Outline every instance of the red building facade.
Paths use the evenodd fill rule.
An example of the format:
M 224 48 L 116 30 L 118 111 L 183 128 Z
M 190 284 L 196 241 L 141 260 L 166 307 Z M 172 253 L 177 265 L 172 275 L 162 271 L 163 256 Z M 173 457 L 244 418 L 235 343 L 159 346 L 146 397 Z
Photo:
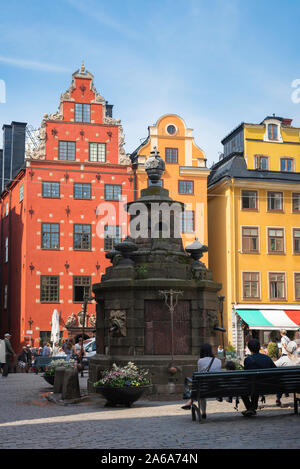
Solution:
M 134 175 L 128 158 L 123 147 L 124 137 L 120 120 L 112 118 L 112 108 L 96 90 L 93 83 L 93 75 L 82 65 L 81 69 L 74 73 L 71 86 L 61 97 L 58 113 L 44 116 L 39 133 L 39 145 L 26 153 L 25 166 L 1 194 L 1 243 L 2 247 L 1 266 L 1 334 L 9 331 L 12 335 L 12 344 L 17 348 L 25 342 L 36 346 L 50 338 L 52 313 L 54 309 L 58 309 L 63 337 L 68 337 L 68 326 L 81 309 L 84 295 L 90 293 L 92 284 L 99 282 L 109 262 L 105 255 L 115 242 L 127 235 L 127 216 L 119 212 L 125 202 L 133 200 L 134 188 Z M 88 326 L 93 326 L 95 317 L 95 304 L 87 304 Z

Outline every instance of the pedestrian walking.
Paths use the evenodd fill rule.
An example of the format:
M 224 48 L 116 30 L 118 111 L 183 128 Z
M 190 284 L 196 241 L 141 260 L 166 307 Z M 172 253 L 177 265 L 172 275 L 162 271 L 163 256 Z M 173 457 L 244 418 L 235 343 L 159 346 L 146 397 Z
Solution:
M 283 356 L 287 356 L 287 352 L 286 348 L 288 344 L 290 341 L 289 337 L 287 335 L 287 331 L 285 329 L 281 329 L 283 330 L 280 330 L 281 340 L 281 355 Z
M 42 356 L 44 357 L 48 357 L 50 356 L 52 351 L 49 343 L 48 343 L 44 345 L 42 352 Z
M 30 344 L 28 344 L 26 345 L 26 349 L 25 353 L 26 351 L 27 365 L 27 372 L 26 370 L 27 374 L 32 365 L 33 358 L 33 354 L 31 350 Z
M 73 349 L 74 343 L 73 339 L 70 339 L 67 343 L 65 348 L 64 350 L 66 354 L 67 358 L 67 361 L 71 360 L 70 359 L 73 355 Z
M 59 343 L 60 342 L 56 342 L 53 346 L 53 356 L 57 356 L 59 353 L 59 348 L 60 350 Z
M 65 353 L 66 351 L 67 346 L 68 342 L 68 339 L 64 339 L 62 344 L 62 348 Z
M 9 366 L 11 362 L 11 359 L 16 356 L 16 355 L 10 343 L 11 335 L 10 333 L 6 333 L 4 336 L 5 350 L 5 362 L 3 365 L 3 370 L 2 375 L 3 377 L 7 377 L 9 372 Z

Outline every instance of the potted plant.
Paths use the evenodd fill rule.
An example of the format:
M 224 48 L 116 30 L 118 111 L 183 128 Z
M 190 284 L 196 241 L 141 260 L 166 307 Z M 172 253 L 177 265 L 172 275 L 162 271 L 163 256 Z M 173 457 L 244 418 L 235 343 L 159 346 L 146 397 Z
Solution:
M 122 367 L 113 364 L 112 369 L 103 372 L 102 378 L 98 381 L 94 383 L 94 385 L 96 392 L 101 394 L 107 401 L 106 406 L 127 405 L 125 406 L 130 407 L 132 403 L 139 399 L 145 390 L 149 388 L 151 385 L 148 375 L 148 370 L 139 369 L 134 363 L 128 361 L 128 364 Z
M 267 347 L 268 354 L 271 359 L 276 360 L 277 360 L 277 344 L 274 342 L 269 342 L 269 343 Z
M 52 360 L 49 364 L 47 368 L 44 372 L 42 376 L 50 385 L 54 385 L 54 381 L 55 371 L 56 367 L 62 366 L 69 367 L 74 367 L 76 363 L 76 361 L 71 359 L 68 361 L 64 359 L 60 359 L 58 360 Z

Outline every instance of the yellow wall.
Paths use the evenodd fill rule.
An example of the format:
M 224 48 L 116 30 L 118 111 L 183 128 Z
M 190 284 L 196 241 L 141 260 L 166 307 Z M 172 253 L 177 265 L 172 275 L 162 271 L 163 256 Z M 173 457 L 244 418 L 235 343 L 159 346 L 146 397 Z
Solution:
M 227 330 L 226 338 L 228 343 L 232 343 L 232 305 L 241 303 L 254 304 L 273 304 L 294 305 L 299 304 L 299 300 L 295 300 L 294 273 L 300 273 L 300 255 L 293 254 L 293 241 L 292 232 L 293 228 L 300 228 L 300 218 L 299 213 L 292 213 L 292 192 L 300 193 L 300 184 L 262 180 L 246 180 L 228 179 L 208 189 L 208 229 L 209 267 L 213 272 L 213 279 L 223 284 L 223 288 L 219 294 L 225 296 L 224 309 L 224 326 Z M 300 145 L 293 145 L 284 141 L 299 143 L 299 129 L 281 128 L 282 143 L 273 143 L 262 141 L 265 134 L 265 125 L 250 126 L 245 123 L 244 143 L 245 155 L 248 169 L 254 169 L 254 154 L 266 155 L 270 157 L 270 171 L 280 171 L 280 157 L 294 157 L 296 172 L 300 172 Z M 243 297 L 242 271 L 260 272 L 260 286 L 261 294 L 259 299 L 251 300 Z M 248 226 L 259 227 L 259 254 L 247 254 L 242 252 L 242 226 Z M 285 272 L 286 280 L 286 298 L 275 300 L 269 298 L 269 272 Z M 267 227 L 284 228 L 285 234 L 284 238 L 285 250 L 284 254 L 272 254 L 268 253 Z M 258 194 L 258 210 L 242 210 L 241 203 L 241 190 L 255 190 Z M 269 212 L 267 205 L 267 191 L 283 192 L 283 212 Z
M 263 155 L 269 157 L 269 170 L 274 171 L 280 171 L 280 158 L 287 157 L 294 159 L 294 172 L 300 172 L 300 148 L 299 129 L 291 127 L 287 127 L 281 126 L 281 135 L 283 142 L 269 141 L 253 141 L 256 140 L 263 140 L 266 133 L 266 126 L 262 125 L 252 126 L 248 124 L 245 124 L 244 129 L 244 139 L 245 157 L 248 169 L 255 169 L 255 159 L 254 155 Z
M 184 246 L 192 243 L 197 235 L 200 242 L 207 245 L 207 178 L 209 171 L 206 165 L 204 152 L 195 144 L 192 134 L 192 129 L 188 129 L 183 119 L 176 115 L 172 114 L 168 114 L 161 117 L 154 126 L 149 126 L 149 139 L 147 143 L 139 149 L 138 154 L 139 166 L 137 172 L 137 181 L 138 191 L 147 187 L 147 176 L 144 169 L 143 164 L 149 156 L 154 147 L 157 147 L 161 157 L 165 160 L 165 148 L 178 148 L 178 164 L 166 163 L 165 171 L 162 177 L 163 181 L 163 187 L 169 191 L 171 197 L 175 200 L 180 201 L 186 204 L 186 210 L 193 210 L 195 214 L 195 234 L 186 233 L 182 235 L 183 242 Z M 178 185 L 178 180 L 190 181 L 194 181 L 194 194 L 179 194 Z M 167 129 L 168 125 L 174 125 L 177 132 L 173 135 L 168 134 Z M 205 254 L 202 260 L 207 264 L 207 254 Z

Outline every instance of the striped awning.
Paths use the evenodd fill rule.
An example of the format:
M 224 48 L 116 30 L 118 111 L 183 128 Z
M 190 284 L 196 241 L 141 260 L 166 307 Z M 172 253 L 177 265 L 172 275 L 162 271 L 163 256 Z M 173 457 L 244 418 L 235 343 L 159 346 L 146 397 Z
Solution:
M 249 327 L 249 329 L 266 330 L 278 330 L 282 329 L 291 330 L 296 330 L 300 329 L 300 310 L 290 309 L 243 309 L 240 307 L 235 307 L 235 311 L 240 317 Z

